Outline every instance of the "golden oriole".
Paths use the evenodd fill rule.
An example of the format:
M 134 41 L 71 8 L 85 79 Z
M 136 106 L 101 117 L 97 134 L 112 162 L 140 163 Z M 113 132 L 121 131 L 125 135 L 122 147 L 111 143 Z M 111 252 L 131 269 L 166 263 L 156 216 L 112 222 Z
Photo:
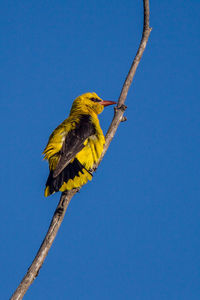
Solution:
M 76 98 L 73 102 L 69 117 L 65 120 L 54 130 L 50 136 L 46 147 L 43 152 L 44 158 L 48 160 L 49 164 L 50 173 L 46 183 L 45 194 L 46 197 L 58 191 L 64 191 L 79 187 L 86 183 L 87 181 L 92 179 L 92 175 L 91 170 L 94 164 L 97 163 L 102 153 L 105 140 L 97 115 L 103 111 L 104 107 L 116 103 L 113 101 L 104 101 L 95 93 L 86 93 Z

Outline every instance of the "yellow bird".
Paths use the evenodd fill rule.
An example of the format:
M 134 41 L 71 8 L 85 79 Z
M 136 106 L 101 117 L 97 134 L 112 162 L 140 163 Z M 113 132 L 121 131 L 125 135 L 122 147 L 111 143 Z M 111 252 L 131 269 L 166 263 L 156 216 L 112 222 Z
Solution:
M 76 98 L 73 103 L 69 117 L 65 120 L 54 130 L 50 136 L 46 147 L 43 152 L 44 158 L 48 160 L 49 164 L 50 173 L 46 183 L 45 194 L 46 197 L 58 191 L 64 192 L 65 191 L 80 187 L 86 183 L 87 181 L 92 179 L 92 175 L 91 170 L 95 163 L 97 163 L 102 153 L 105 140 L 97 115 L 101 113 L 105 106 L 116 104 L 114 101 L 104 101 L 95 93 L 86 93 Z

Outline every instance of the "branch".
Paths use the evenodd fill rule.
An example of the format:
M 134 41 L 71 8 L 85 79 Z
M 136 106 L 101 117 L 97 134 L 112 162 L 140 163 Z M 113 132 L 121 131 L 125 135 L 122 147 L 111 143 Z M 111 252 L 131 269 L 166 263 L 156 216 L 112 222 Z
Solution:
M 144 14 L 144 18 L 143 31 L 141 41 L 137 52 L 130 69 L 123 85 L 120 96 L 119 97 L 118 102 L 113 119 L 109 128 L 106 135 L 106 141 L 102 155 L 98 164 L 99 165 L 105 154 L 112 140 L 121 121 L 124 121 L 123 116 L 125 109 L 126 111 L 126 106 L 124 105 L 127 95 L 135 74 L 140 61 L 147 44 L 150 33 L 152 29 L 149 26 L 149 13 L 150 15 L 149 6 L 149 0 L 143 0 Z
M 18 300 L 22 299 L 24 295 L 30 286 L 38 275 L 40 270 L 56 236 L 62 222 L 68 206 L 72 198 L 80 189 L 73 189 L 73 190 L 62 193 L 59 203 L 56 209 L 47 233 L 32 263 L 24 277 L 14 293 L 10 299 L 11 300 Z M 144 12 L 144 21 L 142 37 L 138 50 L 135 57 L 128 74 L 126 78 L 119 97 L 117 106 L 115 110 L 114 116 L 106 135 L 106 140 L 103 152 L 99 161 L 95 168 L 96 169 L 102 160 L 112 140 L 121 121 L 124 121 L 125 119 L 123 115 L 127 107 L 124 104 L 135 73 L 144 51 L 152 28 L 149 27 L 149 0 L 143 0 Z
M 70 202 L 72 197 L 76 194 L 77 190 L 78 189 L 73 189 L 75 190 L 67 191 L 66 193 L 62 193 L 59 203 L 55 211 L 50 225 L 47 233 L 32 263 L 24 277 L 14 293 L 10 299 L 13 300 L 22 299 L 24 295 L 37 276 L 38 276 L 39 272 L 48 253 L 56 236 L 64 217 L 65 213 Z

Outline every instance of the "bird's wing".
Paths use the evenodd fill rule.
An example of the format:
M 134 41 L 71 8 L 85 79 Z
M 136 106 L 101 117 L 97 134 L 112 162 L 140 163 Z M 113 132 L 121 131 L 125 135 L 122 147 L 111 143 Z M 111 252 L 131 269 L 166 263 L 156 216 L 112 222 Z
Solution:
M 78 152 L 79 152 L 85 147 L 84 142 L 90 136 L 95 134 L 95 127 L 91 120 L 91 119 L 90 115 L 82 115 L 79 121 L 76 125 L 75 128 L 69 131 L 66 137 L 61 150 L 60 153 L 60 158 L 53 172 L 53 178 L 57 177 L 70 162 L 75 156 Z

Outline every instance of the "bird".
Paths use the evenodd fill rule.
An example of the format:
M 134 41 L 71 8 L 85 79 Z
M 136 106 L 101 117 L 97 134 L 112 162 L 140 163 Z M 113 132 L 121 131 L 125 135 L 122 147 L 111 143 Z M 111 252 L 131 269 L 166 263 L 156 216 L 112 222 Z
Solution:
M 79 188 L 90 180 L 92 180 L 92 168 L 99 160 L 101 156 L 105 142 L 105 138 L 99 122 L 98 116 L 103 110 L 105 106 L 116 104 L 115 101 L 102 100 L 95 92 L 88 92 L 77 97 L 73 103 L 70 112 L 69 117 L 62 122 L 52 133 L 49 138 L 48 142 L 43 152 L 44 158 L 49 162 L 49 175 L 46 184 L 44 195 L 47 197 L 56 192 L 64 192 L 75 188 Z

